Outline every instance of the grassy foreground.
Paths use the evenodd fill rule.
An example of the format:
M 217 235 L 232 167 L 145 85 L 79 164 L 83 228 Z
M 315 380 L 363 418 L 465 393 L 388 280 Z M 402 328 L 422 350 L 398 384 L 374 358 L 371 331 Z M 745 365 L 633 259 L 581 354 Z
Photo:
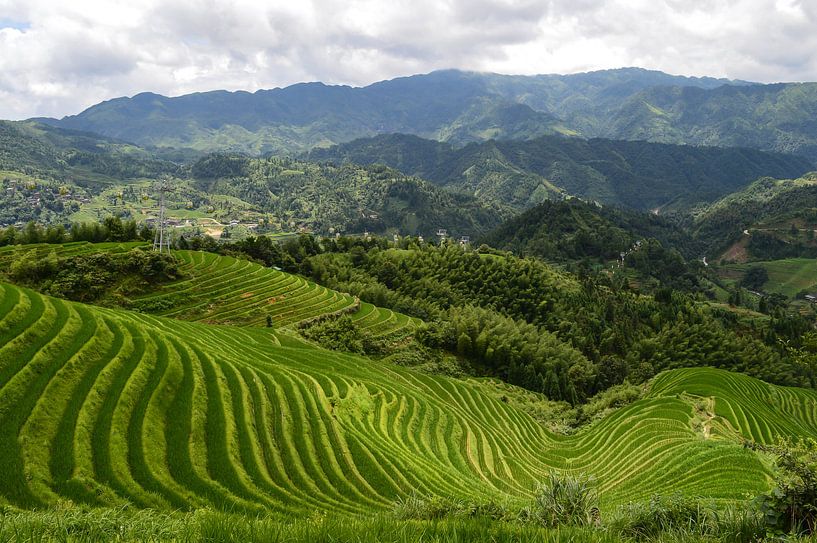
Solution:
M 316 515 L 299 519 L 269 516 L 250 517 L 202 509 L 191 513 L 164 513 L 146 510 L 96 509 L 97 510 L 0 511 L 0 542 L 31 542 L 91 543 L 104 542 L 207 543 L 411 543 L 419 542 L 436 543 L 523 543 L 608 543 L 631 540 L 612 530 L 565 526 L 545 528 L 527 524 L 494 521 L 489 518 L 448 519 L 428 521 L 400 521 L 385 515 L 363 518 Z M 713 538 L 700 534 L 671 532 L 660 537 L 658 541 L 741 541 L 740 538 Z

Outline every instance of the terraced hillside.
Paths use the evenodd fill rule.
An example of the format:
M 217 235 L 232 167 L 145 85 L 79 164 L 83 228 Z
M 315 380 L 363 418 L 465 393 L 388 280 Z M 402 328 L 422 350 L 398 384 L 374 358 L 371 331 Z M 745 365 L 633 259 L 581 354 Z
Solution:
M 716 411 L 739 432 L 766 440 L 778 431 L 815 434 L 815 392 L 785 390 L 715 370 L 683 370 L 661 375 L 649 395 L 574 436 L 553 436 L 526 414 L 466 383 L 308 347 L 286 336 L 263 328 L 208 325 L 62 301 L 6 284 L 0 284 L 0 495 L 0 501 L 24 507 L 55 505 L 65 500 L 91 504 L 187 509 L 202 506 L 249 511 L 268 509 L 299 514 L 321 509 L 339 512 L 367 512 L 388 507 L 393 500 L 415 491 L 455 497 L 522 499 L 551 468 L 596 475 L 604 507 L 648 496 L 657 489 L 733 500 L 768 488 L 766 463 L 727 434 L 700 429 L 702 400 L 684 393 L 712 396 Z M 767 401 L 763 416 L 769 429 L 745 415 Z
M 395 312 L 391 310 L 382 308 L 363 302 L 355 313 L 352 314 L 352 320 L 364 331 L 369 333 L 376 338 L 400 338 L 412 333 L 415 328 L 423 323 L 420 319 L 414 318 Z
M 248 325 L 263 325 L 267 315 L 272 316 L 276 325 L 283 326 L 330 313 L 345 311 L 354 311 L 358 303 L 352 296 L 333 291 L 296 276 L 275 270 L 244 260 L 231 257 L 222 257 L 211 253 L 180 251 L 174 254 L 184 263 L 183 268 L 189 275 L 185 280 L 164 285 L 160 290 L 138 300 L 137 306 L 155 310 L 159 314 L 184 320 L 213 323 Z
M 184 320 L 211 323 L 253 326 L 264 326 L 267 315 L 271 316 L 276 327 L 282 327 L 333 314 L 349 313 L 360 326 L 375 337 L 398 338 L 410 335 L 421 322 L 404 315 L 363 303 L 350 295 L 331 290 L 294 275 L 265 267 L 248 261 L 201 252 L 179 251 L 174 254 L 184 263 L 182 267 L 189 277 L 184 281 L 165 285 L 157 292 L 138 300 L 138 306 L 153 309 L 156 314 Z
M 135 248 L 145 246 L 145 242 L 118 242 L 92 243 L 83 241 L 81 242 L 73 242 L 61 244 L 46 244 L 12 245 L 0 247 L 0 265 L 3 269 L 7 268 L 13 256 L 19 252 L 34 252 L 37 256 L 44 257 L 53 251 L 60 257 L 67 257 L 100 252 L 117 253 L 125 252 Z
M 705 368 L 683 369 L 659 375 L 654 380 L 651 391 L 653 396 L 667 396 L 681 394 L 693 395 L 704 402 L 708 412 L 703 423 L 708 434 L 731 438 L 738 437 L 759 443 L 772 444 L 785 437 L 814 437 L 817 432 L 817 409 L 815 392 L 807 389 L 779 387 L 742 375 Z
M 155 291 L 136 300 L 132 308 L 142 311 L 189 321 L 246 326 L 265 326 L 267 316 L 271 316 L 275 327 L 284 327 L 331 314 L 349 313 L 362 329 L 379 338 L 399 340 L 412 334 L 421 321 L 392 311 L 360 302 L 353 296 L 328 289 L 297 276 L 262 266 L 245 260 L 198 251 L 177 251 L 173 254 L 180 260 L 186 277 L 180 281 L 163 285 Z M 53 250 L 60 258 L 95 252 L 124 252 L 145 244 L 140 242 L 95 244 L 83 242 L 58 245 L 43 244 L 0 247 L 0 269 L 7 269 L 11 258 L 19 251 L 33 251 L 39 256 L 46 256 Z

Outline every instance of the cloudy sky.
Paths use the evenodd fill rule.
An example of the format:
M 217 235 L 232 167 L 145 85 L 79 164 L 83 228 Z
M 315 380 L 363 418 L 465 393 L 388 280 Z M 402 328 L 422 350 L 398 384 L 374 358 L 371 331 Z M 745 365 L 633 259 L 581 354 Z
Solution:
M 517 74 L 566 73 L 636 65 L 683 75 L 705 75 L 763 81 L 817 81 L 817 0 L 252 0 L 0 0 L 0 119 L 71 115 L 101 100 L 148 90 L 168 95 L 223 88 L 253 90 L 307 81 L 363 85 L 379 80 L 443 68 L 456 68 Z

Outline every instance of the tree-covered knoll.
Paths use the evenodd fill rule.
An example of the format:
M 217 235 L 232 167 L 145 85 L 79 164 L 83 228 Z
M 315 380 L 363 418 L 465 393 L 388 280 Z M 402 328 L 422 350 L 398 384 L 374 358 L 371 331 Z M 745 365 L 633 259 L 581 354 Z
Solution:
M 502 216 L 494 206 L 484 204 L 472 196 L 444 190 L 415 177 L 410 177 L 382 165 L 360 166 L 350 164 L 337 166 L 277 158 L 255 159 L 236 155 L 212 154 L 199 160 L 189 168 L 196 188 L 207 193 L 233 196 L 257 206 L 257 210 L 271 215 L 286 228 L 304 227 L 322 234 L 337 232 L 360 233 L 366 231 L 379 233 L 396 232 L 406 235 L 433 236 L 440 227 L 449 230 L 452 234 L 476 236 L 498 225 Z
M 579 278 L 535 260 L 462 250 L 458 247 L 411 246 L 402 250 L 354 244 L 343 246 L 328 241 L 324 253 L 309 258 L 308 270 L 334 289 L 350 292 L 369 302 L 422 318 L 431 324 L 416 336 L 424 346 L 449 350 L 513 384 L 547 394 L 549 398 L 578 402 L 625 380 L 640 382 L 660 371 L 677 367 L 707 365 L 744 372 L 772 382 L 803 386 L 809 382 L 808 371 L 793 361 L 778 339 L 797 342 L 801 328 L 793 325 L 782 311 L 768 318 L 745 322 L 730 311 L 710 306 L 692 295 L 665 287 L 650 297 L 631 290 L 626 276 L 602 274 Z
M 506 205 L 519 211 L 546 200 L 570 195 L 642 210 L 676 210 L 711 201 L 741 188 L 761 176 L 796 177 L 812 169 L 814 164 L 802 157 L 735 148 L 696 147 L 642 142 L 556 137 L 543 137 L 525 141 L 490 141 L 458 148 L 445 143 L 427 141 L 413 136 L 385 135 L 356 141 L 325 149 L 315 149 L 308 154 L 309 159 L 366 164 L 381 163 L 449 188 L 474 194 L 484 201 Z
M 536 206 L 508 220 L 478 241 L 502 250 L 507 250 L 521 256 L 533 256 L 557 262 L 573 262 L 585 260 L 596 264 L 619 259 L 622 253 L 629 253 L 640 240 L 655 239 L 668 249 L 676 249 L 686 256 L 695 256 L 698 248 L 690 236 L 676 224 L 658 215 L 639 212 L 611 206 L 602 206 L 571 199 L 562 201 L 549 201 Z

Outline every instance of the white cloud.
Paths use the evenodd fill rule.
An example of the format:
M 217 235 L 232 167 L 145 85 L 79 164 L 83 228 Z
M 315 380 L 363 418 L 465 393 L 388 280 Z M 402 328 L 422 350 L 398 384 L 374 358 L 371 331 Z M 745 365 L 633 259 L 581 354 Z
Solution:
M 221 88 L 254 90 L 313 80 L 358 85 L 392 77 L 448 67 L 525 74 L 582 71 L 636 65 L 680 74 L 721 76 L 762 81 L 817 80 L 817 3 L 812 0 L 277 0 L 129 0 L 0 0 L 0 47 L 0 118 L 24 118 L 37 115 L 59 116 L 75 113 L 101 100 L 148 90 L 170 95 Z

